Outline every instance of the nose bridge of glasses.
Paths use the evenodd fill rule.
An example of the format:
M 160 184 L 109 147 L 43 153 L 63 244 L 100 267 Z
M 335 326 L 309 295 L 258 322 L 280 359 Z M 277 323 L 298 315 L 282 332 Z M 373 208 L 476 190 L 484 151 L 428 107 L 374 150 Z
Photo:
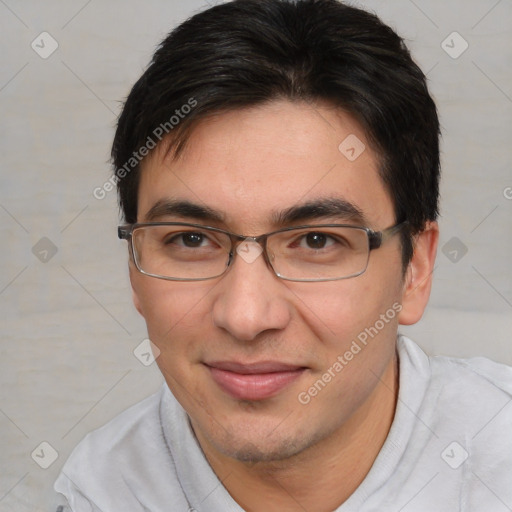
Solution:
M 230 235 L 232 247 L 232 250 L 237 250 L 240 245 L 244 243 L 252 244 L 256 244 L 260 246 L 264 251 L 266 247 L 266 240 L 268 236 L 267 234 L 260 235 L 256 236 L 249 236 L 231 233 Z
M 236 252 L 239 257 L 249 264 L 254 263 L 261 254 L 268 267 L 272 268 L 271 261 L 272 257 L 268 254 L 267 249 L 266 242 L 268 235 L 266 234 L 255 236 L 248 236 L 235 234 L 231 236 L 232 247 L 228 264 L 228 266 L 232 264 Z

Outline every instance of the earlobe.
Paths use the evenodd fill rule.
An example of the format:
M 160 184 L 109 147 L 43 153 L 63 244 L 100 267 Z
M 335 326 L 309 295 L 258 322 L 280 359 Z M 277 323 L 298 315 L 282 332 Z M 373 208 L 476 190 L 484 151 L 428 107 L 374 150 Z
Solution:
M 424 230 L 416 235 L 414 241 L 414 253 L 405 275 L 404 282 L 402 300 L 402 309 L 399 316 L 399 323 L 403 325 L 410 325 L 419 321 L 423 314 L 430 296 L 432 281 L 432 276 L 437 250 L 439 231 L 437 222 L 433 221 L 427 223 Z

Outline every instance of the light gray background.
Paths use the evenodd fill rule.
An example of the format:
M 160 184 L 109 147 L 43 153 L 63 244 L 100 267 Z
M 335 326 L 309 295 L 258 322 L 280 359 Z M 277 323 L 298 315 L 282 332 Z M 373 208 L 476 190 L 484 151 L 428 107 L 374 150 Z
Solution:
M 1 390 L 0 510 L 22 512 L 48 509 L 52 483 L 71 450 L 86 433 L 158 388 L 162 379 L 155 365 L 144 367 L 132 352 L 146 336 L 145 326 L 132 305 L 127 274 L 125 242 L 116 240 L 118 216 L 114 191 L 103 200 L 94 199 L 92 191 L 110 177 L 108 159 L 113 130 L 121 101 L 147 64 L 158 42 L 173 26 L 207 5 L 201 0 L 106 1 L 0 0 L 1 65 L 0 70 L 0 226 Z M 509 0 L 381 1 L 358 2 L 379 14 L 408 40 L 409 47 L 429 78 L 431 90 L 438 103 L 443 129 L 443 162 L 441 238 L 431 304 L 419 325 L 403 330 L 430 352 L 460 356 L 484 355 L 512 365 L 512 281 L 511 276 L 512 216 L 512 4 Z M 43 30 L 49 32 L 60 46 L 47 60 L 40 57 L 30 46 Z M 43 440 L 51 444 L 58 453 L 58 459 L 45 471 L 30 456 Z M 34 255 L 33 248 L 43 236 L 51 240 L 58 252 L 44 263 L 44 241 Z M 455 60 L 444 51 L 442 41 L 457 53 L 464 42 L 457 36 L 445 39 L 456 30 L 470 46 Z M 453 236 L 468 248 L 467 254 L 453 263 Z

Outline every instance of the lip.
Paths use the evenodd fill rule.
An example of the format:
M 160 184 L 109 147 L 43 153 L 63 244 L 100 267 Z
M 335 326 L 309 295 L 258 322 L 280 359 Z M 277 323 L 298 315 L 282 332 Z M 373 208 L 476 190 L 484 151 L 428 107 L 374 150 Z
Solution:
M 307 368 L 273 361 L 268 361 L 246 364 L 230 361 L 220 361 L 206 364 L 214 381 L 225 392 L 235 399 L 255 401 L 262 400 L 275 396 L 285 388 L 300 377 Z

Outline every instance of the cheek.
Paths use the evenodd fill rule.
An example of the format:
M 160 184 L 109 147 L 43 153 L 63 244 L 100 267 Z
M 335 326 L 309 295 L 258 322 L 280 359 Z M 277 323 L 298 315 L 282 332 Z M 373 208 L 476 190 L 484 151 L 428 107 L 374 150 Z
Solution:
M 207 306 L 207 299 L 211 284 L 207 287 L 206 283 L 185 284 L 155 279 L 145 276 L 137 277 L 131 282 L 140 304 L 142 313 L 145 319 L 149 338 L 158 348 L 160 352 L 156 362 L 174 395 L 187 408 L 204 407 L 202 389 L 204 376 L 197 362 L 201 359 L 202 346 L 211 336 L 211 320 L 208 314 L 211 308 Z
M 132 275 L 132 286 L 142 314 L 146 322 L 149 337 L 163 353 L 179 351 L 181 346 L 193 346 L 194 334 L 196 338 L 200 326 L 205 326 L 212 322 L 207 318 L 208 312 L 206 300 L 211 287 L 203 282 L 191 284 L 167 281 L 140 275 Z
M 307 410 L 310 417 L 323 418 L 322 413 L 334 403 L 341 404 L 327 419 L 324 427 L 334 426 L 344 421 L 362 404 L 375 388 L 394 355 L 400 305 L 397 284 L 381 280 L 381 287 L 374 286 L 371 279 L 365 280 L 360 277 L 351 281 L 326 283 L 322 291 L 322 301 L 314 301 L 313 292 L 309 296 L 307 291 L 297 293 L 303 301 L 302 312 L 304 322 L 308 324 L 321 344 L 317 348 L 317 365 L 302 389 L 298 400 L 308 401 Z
M 294 291 L 299 299 L 297 306 L 303 319 L 310 327 L 318 339 L 322 340 L 332 349 L 342 349 L 366 329 L 374 325 L 379 319 L 381 315 L 386 313 L 400 297 L 396 283 L 387 282 L 380 277 L 380 286 L 374 286 L 372 279 L 366 279 L 364 274 L 354 279 L 321 283 L 322 286 L 310 287 L 302 286 Z M 385 320 L 389 320 L 381 330 L 388 331 L 394 322 L 396 313 L 393 309 Z

